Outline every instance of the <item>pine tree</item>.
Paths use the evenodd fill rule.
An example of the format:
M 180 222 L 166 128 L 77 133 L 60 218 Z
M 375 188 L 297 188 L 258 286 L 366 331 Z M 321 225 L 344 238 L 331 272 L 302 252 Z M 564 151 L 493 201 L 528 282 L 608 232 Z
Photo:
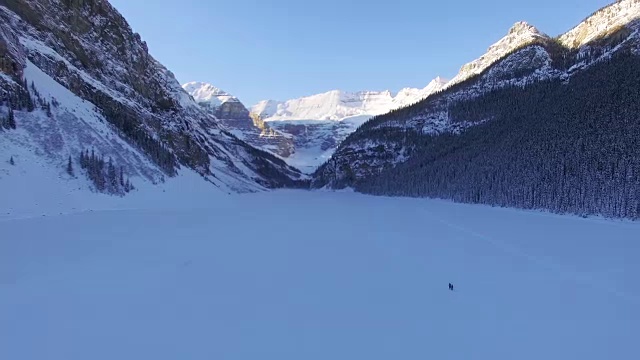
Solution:
M 66 168 L 67 173 L 71 176 L 74 176 L 74 172 L 72 162 L 71 156 L 70 155 L 68 159 L 67 170 Z
M 11 108 L 9 108 L 9 111 L 6 117 L 0 117 L 0 130 L 5 129 L 9 130 L 13 128 L 14 129 L 16 128 L 11 126 L 15 126 L 15 120 L 13 112 Z
M 10 157 L 10 161 L 9 161 L 11 165 L 15 165 L 15 162 L 12 156 Z
M 109 184 L 113 192 L 116 192 L 118 188 L 118 178 L 115 167 L 112 162 L 111 158 L 109 158 L 108 167 L 108 178 Z
M 35 105 L 30 93 L 27 79 L 26 76 L 23 80 L 22 86 L 24 90 L 24 105 L 26 108 L 28 112 L 33 112 L 35 109 Z
M 13 109 L 10 108 L 9 111 L 9 117 L 7 120 L 9 124 L 9 127 L 14 130 L 18 127 L 16 123 L 16 118 L 14 114 L 13 113 Z
M 10 107 L 8 116 L 7 121 L 8 128 L 12 129 L 16 129 L 17 128 L 17 124 L 16 124 L 14 112 L 12 108 L 11 109 Z
M 86 162 L 85 153 L 86 152 L 82 151 L 80 157 L 80 165 L 82 169 L 85 169 L 86 167 Z
M 107 182 L 106 182 L 104 170 L 105 162 L 103 157 L 101 157 L 97 159 L 97 161 L 96 174 L 95 174 L 98 184 L 98 189 L 103 192 L 106 188 Z

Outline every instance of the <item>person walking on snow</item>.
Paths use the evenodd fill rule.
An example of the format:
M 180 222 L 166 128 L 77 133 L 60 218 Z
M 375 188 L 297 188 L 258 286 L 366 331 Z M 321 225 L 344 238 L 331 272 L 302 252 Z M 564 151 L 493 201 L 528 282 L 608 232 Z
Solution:
M 450 291 L 454 291 L 454 287 L 453 284 L 449 283 L 449 289 Z

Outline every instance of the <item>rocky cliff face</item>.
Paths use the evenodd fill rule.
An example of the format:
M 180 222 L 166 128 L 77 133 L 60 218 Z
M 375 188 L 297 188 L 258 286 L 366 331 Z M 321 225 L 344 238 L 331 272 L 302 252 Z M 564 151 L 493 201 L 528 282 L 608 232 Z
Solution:
M 292 153 L 284 158 L 289 164 L 307 173 L 313 172 L 316 168 L 330 157 L 341 142 L 361 125 L 373 116 L 385 113 L 391 110 L 412 104 L 442 89 L 448 81 L 439 77 L 431 81 L 424 89 L 406 88 L 395 94 L 389 91 L 364 91 L 351 93 L 337 90 L 283 102 L 268 100 L 260 102 L 252 107 L 251 111 L 255 118 L 261 119 L 266 125 L 293 140 L 294 148 Z
M 113 158 L 132 175 L 147 181 L 157 181 L 165 176 L 176 176 L 182 165 L 193 169 L 217 185 L 240 191 L 253 191 L 261 188 L 292 185 L 301 175 L 272 155 L 256 150 L 224 129 L 215 118 L 201 109 L 177 82 L 172 73 L 154 59 L 139 35 L 133 32 L 123 17 L 105 0 L 0 0 L 0 86 L 4 111 L 14 108 L 20 132 L 3 134 L 0 138 L 7 147 L 27 143 L 55 164 L 64 163 L 69 156 L 76 161 L 83 150 L 93 148 L 103 156 Z M 18 94 L 26 90 L 37 106 L 33 110 L 18 103 Z
M 623 0 L 598 11 L 575 28 L 557 39 L 551 39 L 527 23 L 518 23 L 481 58 L 463 67 L 459 75 L 441 92 L 430 96 L 418 103 L 374 118 L 346 139 L 337 150 L 333 157 L 316 172 L 314 183 L 317 187 L 329 186 L 334 187 L 355 186 L 359 183 L 375 178 L 418 156 L 423 156 L 424 149 L 421 141 L 429 142 L 433 139 L 455 138 L 473 128 L 492 122 L 497 112 L 483 111 L 472 114 L 458 110 L 501 89 L 525 89 L 535 84 L 550 82 L 570 84 L 572 79 L 595 65 L 608 61 L 618 54 L 639 55 L 640 43 L 639 28 L 640 0 Z M 509 101 L 504 98 L 507 109 Z
M 389 91 L 366 91 L 351 93 L 336 90 L 303 98 L 281 102 L 266 100 L 252 107 L 250 113 L 236 97 L 210 84 L 198 82 L 184 83 L 183 88 L 209 113 L 215 116 L 223 126 L 236 136 L 254 146 L 279 156 L 289 164 L 305 173 L 311 173 L 321 164 L 329 158 L 340 142 L 371 117 L 393 109 L 412 104 L 442 89 L 448 81 L 437 77 L 423 89 L 406 88 L 394 95 Z
M 352 133 L 362 124 L 371 118 L 367 115 L 346 118 L 339 121 L 315 120 L 271 121 L 266 123 L 273 129 L 291 138 L 294 145 L 294 152 L 285 159 L 287 163 L 295 167 L 305 173 L 311 173 L 315 171 L 319 165 L 328 160 L 338 146 L 348 135 Z
M 618 0 L 618 1 L 595 12 L 581 23 L 566 33 L 559 37 L 559 42 L 565 47 L 571 49 L 575 49 L 586 45 L 599 39 L 606 38 L 626 27 L 630 23 L 638 18 L 638 9 L 640 6 L 640 0 Z
M 247 108 L 235 97 L 217 88 L 210 84 L 197 82 L 192 82 L 183 85 L 183 87 L 205 111 L 215 117 L 223 127 L 236 136 L 253 146 L 270 152 L 281 157 L 286 158 L 290 156 L 294 151 L 293 139 L 273 129 L 258 116 L 251 114 Z
M 550 38 L 531 25 L 525 22 L 518 22 L 511 27 L 506 36 L 491 46 L 483 56 L 463 66 L 457 76 L 452 79 L 449 86 L 462 82 L 476 75 L 480 74 L 496 62 L 516 50 L 524 47 L 530 44 L 539 43 L 544 43 L 550 40 Z

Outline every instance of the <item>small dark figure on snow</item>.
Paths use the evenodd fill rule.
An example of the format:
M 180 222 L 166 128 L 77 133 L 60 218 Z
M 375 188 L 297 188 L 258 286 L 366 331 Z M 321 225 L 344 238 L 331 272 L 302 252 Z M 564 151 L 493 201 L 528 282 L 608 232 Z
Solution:
M 449 289 L 450 291 L 454 291 L 454 287 L 453 284 L 449 283 Z

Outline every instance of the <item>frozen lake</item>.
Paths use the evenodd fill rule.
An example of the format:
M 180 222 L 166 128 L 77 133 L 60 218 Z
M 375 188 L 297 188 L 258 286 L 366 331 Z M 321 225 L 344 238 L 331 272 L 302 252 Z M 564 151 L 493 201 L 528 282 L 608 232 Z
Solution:
M 640 316 L 640 223 L 578 218 L 427 200 L 379 198 L 349 193 L 284 191 L 227 197 L 190 205 L 108 210 L 0 219 L 0 359 L 94 360 L 161 359 L 289 360 L 420 359 L 636 359 Z M 455 292 L 448 291 L 448 282 L 454 283 Z

